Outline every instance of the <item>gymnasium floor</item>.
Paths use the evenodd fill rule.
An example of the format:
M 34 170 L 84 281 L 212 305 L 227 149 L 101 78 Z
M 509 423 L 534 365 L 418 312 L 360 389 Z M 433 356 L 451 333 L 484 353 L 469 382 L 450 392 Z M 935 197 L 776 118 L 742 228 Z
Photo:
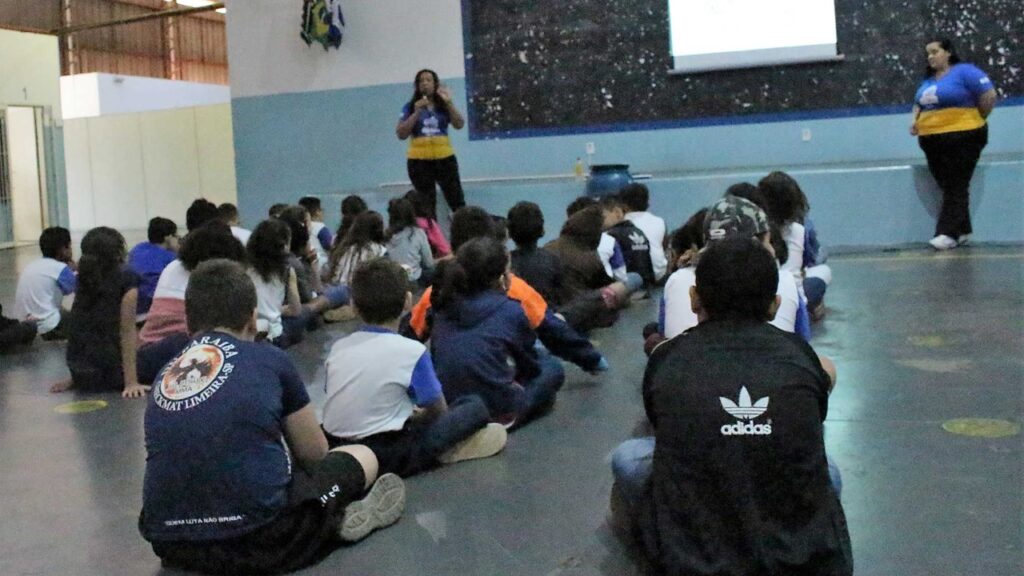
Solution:
M 942 429 L 953 418 L 991 418 L 1021 423 L 1024 366 L 1024 248 L 968 248 L 942 255 L 922 250 L 833 257 L 836 282 L 826 298 L 830 311 L 824 325 L 817 325 L 812 345 L 837 361 L 840 382 L 832 398 L 827 427 L 827 447 L 844 474 L 843 498 L 853 542 L 857 575 L 864 576 L 1018 576 L 1023 573 L 1022 536 L 1024 475 L 1021 435 L 993 438 L 956 435 Z M 597 331 L 591 336 L 612 362 L 611 373 L 596 378 L 569 367 L 567 383 L 552 414 L 513 434 L 503 455 L 434 471 L 408 480 L 408 508 L 399 523 L 357 545 L 339 550 L 305 574 L 392 575 L 633 575 L 625 548 L 613 539 L 605 521 L 611 481 L 609 451 L 637 430 L 644 417 L 638 388 L 645 360 L 640 348 L 640 327 L 655 316 L 656 299 L 636 305 L 613 330 Z M 166 574 L 136 530 L 144 466 L 142 423 L 144 403 L 107 396 L 50 395 L 48 383 L 65 376 L 62 344 L 37 342 L 34 346 L 0 357 L 0 575 L 113 575 Z M 353 326 L 335 325 L 315 333 L 292 352 L 316 403 L 322 402 L 318 367 L 331 341 Z M 39 253 L 34 248 L 0 251 L 0 302 L 10 311 L 18 271 Z M 70 401 L 104 399 L 108 407 L 89 413 L 65 414 L 55 410 Z

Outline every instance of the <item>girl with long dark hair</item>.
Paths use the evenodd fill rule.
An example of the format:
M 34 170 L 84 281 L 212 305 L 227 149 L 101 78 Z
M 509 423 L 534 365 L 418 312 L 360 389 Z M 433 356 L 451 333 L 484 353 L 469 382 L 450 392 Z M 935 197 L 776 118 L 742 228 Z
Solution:
M 431 298 L 434 315 L 432 336 L 434 364 L 447 399 L 451 402 L 465 395 L 478 394 L 489 408 L 492 420 L 510 426 L 523 423 L 552 405 L 565 377 L 561 363 L 549 355 L 540 355 L 534 347 L 536 336 L 521 305 L 507 296 L 509 256 L 502 243 L 493 238 L 479 237 L 468 241 L 459 248 L 455 258 L 439 263 Z
M 384 256 L 386 252 L 383 220 L 380 214 L 374 211 L 368 211 L 358 216 L 344 239 L 332 249 L 329 261 L 329 268 L 326 276 L 329 284 L 344 286 L 349 285 L 353 273 L 360 263 Z
M 257 330 L 266 334 L 267 339 L 283 349 L 302 341 L 306 321 L 303 317 L 303 307 L 300 300 L 295 270 L 289 266 L 291 238 L 291 232 L 288 225 L 278 219 L 269 219 L 260 223 L 253 232 L 247 245 L 247 253 L 251 269 L 247 271 L 256 288 L 257 302 Z M 296 322 L 288 322 L 288 318 L 297 318 Z
M 425 232 L 416 225 L 416 217 L 411 202 L 403 197 L 390 200 L 388 207 L 389 224 L 388 231 L 387 255 L 389 259 L 401 265 L 406 271 L 411 281 L 423 286 L 430 286 L 433 275 L 434 261 L 431 247 Z
M 397 137 L 402 140 L 411 139 L 407 157 L 407 169 L 410 180 L 415 188 L 429 201 L 432 216 L 436 219 L 436 188 L 439 184 L 452 213 L 465 205 L 457 160 L 448 136 L 449 126 L 459 130 L 464 126 L 465 120 L 453 102 L 451 93 L 446 86 L 442 85 L 436 73 L 428 68 L 416 73 L 412 97 L 404 106 L 396 130 Z
M 340 209 L 341 217 L 341 221 L 334 238 L 333 244 L 336 245 L 340 243 L 347 234 L 357 216 L 367 211 L 368 207 L 365 201 L 359 195 L 349 195 L 342 200 Z
M 66 356 L 71 379 L 54 385 L 51 391 L 57 392 L 72 388 L 91 392 L 120 390 L 124 398 L 144 397 L 150 386 L 139 384 L 136 371 L 136 313 L 139 277 L 124 266 L 127 254 L 125 239 L 118 231 L 107 227 L 98 227 L 89 231 L 82 239 L 78 276 L 78 288 L 70 316 L 67 352 Z

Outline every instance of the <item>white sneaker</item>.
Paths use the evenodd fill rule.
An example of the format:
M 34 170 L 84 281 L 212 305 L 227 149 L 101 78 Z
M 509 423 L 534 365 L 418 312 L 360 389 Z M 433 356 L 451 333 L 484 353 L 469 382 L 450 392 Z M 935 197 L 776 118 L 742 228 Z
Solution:
M 935 249 L 940 251 L 955 248 L 958 242 L 949 236 L 940 234 L 929 241 L 929 244 Z
M 376 529 L 395 523 L 400 517 L 404 509 L 406 498 L 404 484 L 401 478 L 394 474 L 388 473 L 379 477 L 363 499 L 351 502 L 344 510 L 344 515 L 339 532 L 342 540 L 352 542 L 360 540 Z
M 969 245 L 971 241 L 970 234 L 962 234 L 957 239 L 957 246 L 965 246 Z
M 508 433 L 503 425 L 496 423 L 489 423 L 470 437 L 461 442 L 438 457 L 440 463 L 450 464 L 462 461 L 489 457 L 495 455 L 503 449 L 507 442 Z

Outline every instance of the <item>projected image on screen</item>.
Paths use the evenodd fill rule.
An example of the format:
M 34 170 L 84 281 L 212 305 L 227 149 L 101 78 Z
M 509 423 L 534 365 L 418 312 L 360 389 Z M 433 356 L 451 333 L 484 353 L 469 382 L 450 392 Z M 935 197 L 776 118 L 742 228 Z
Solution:
M 669 0 L 671 47 L 675 72 L 694 72 L 837 59 L 836 24 L 834 0 Z

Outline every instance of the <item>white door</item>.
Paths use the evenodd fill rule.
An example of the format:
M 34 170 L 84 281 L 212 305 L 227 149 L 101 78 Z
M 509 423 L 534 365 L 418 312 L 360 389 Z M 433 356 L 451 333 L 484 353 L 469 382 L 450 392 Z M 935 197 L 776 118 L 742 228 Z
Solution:
M 30 107 L 8 106 L 5 113 L 8 178 L 10 195 L 11 210 L 13 214 L 13 236 L 16 243 L 37 243 L 45 223 L 45 207 L 42 171 L 39 159 L 39 140 L 36 108 Z

